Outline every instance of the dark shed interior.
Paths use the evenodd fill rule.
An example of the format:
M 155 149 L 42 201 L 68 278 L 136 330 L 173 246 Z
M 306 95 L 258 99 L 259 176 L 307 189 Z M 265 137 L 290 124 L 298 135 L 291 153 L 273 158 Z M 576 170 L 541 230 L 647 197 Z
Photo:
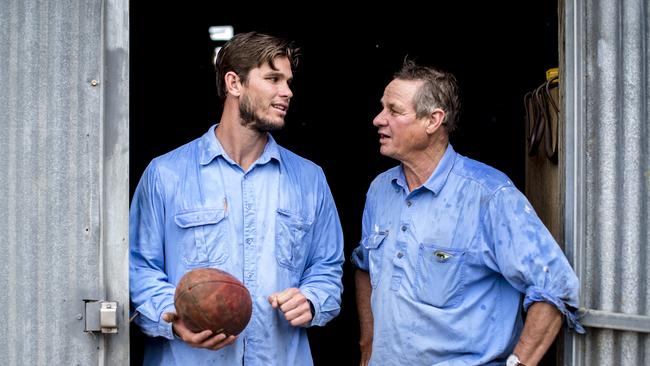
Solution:
M 223 4 L 219 2 L 135 2 L 130 3 L 131 44 L 130 93 L 130 178 L 132 194 L 144 169 L 151 159 L 198 137 L 219 120 L 221 105 L 216 95 L 211 53 L 220 43 L 209 40 L 208 27 L 214 25 L 232 25 L 236 33 L 254 30 L 292 39 L 302 48 L 301 64 L 294 74 L 293 97 L 285 129 L 273 134 L 280 144 L 320 165 L 325 172 L 337 205 L 345 236 L 345 252 L 347 259 L 360 239 L 361 216 L 367 188 L 376 175 L 397 163 L 380 155 L 377 134 L 371 122 L 380 109 L 380 100 L 384 87 L 406 57 L 453 72 L 459 80 L 463 105 L 459 129 L 451 138 L 454 148 L 460 153 L 493 166 L 506 173 L 523 192 L 525 148 L 523 95 L 544 81 L 546 69 L 558 66 L 558 6 L 556 1 L 521 1 L 487 2 L 464 1 L 430 2 L 425 6 L 401 2 L 358 11 L 326 3 L 295 6 L 285 4 L 255 3 Z M 308 329 L 315 365 L 358 365 L 358 326 L 354 296 L 353 268 L 346 260 L 342 310 L 339 316 L 323 328 Z M 141 347 L 143 336 L 135 326 L 131 328 L 131 363 L 136 366 L 142 362 Z M 544 360 L 545 365 L 555 365 L 553 348 Z

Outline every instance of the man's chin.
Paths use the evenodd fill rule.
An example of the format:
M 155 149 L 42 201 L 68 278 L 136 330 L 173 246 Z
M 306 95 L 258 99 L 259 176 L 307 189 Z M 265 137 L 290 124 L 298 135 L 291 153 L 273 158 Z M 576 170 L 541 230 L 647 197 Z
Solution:
M 261 132 L 270 132 L 282 129 L 283 128 L 285 123 L 283 119 L 282 121 L 276 121 L 272 122 L 268 121 L 259 121 L 255 124 L 254 128 Z
M 380 154 L 387 157 L 394 158 L 394 157 L 392 153 L 389 149 L 382 146 L 381 146 L 379 150 Z

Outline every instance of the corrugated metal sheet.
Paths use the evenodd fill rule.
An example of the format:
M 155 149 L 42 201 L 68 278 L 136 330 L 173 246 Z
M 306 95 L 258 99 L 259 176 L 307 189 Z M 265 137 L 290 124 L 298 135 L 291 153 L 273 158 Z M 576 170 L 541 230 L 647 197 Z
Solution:
M 649 129 L 650 93 L 650 18 L 648 0 L 609 1 L 605 0 L 584 0 L 567 2 L 567 71 L 569 84 L 566 92 L 568 115 L 568 137 L 573 135 L 568 175 L 569 191 L 573 190 L 571 199 L 567 197 L 569 239 L 573 244 L 573 258 L 582 282 L 582 307 L 598 311 L 585 315 L 588 335 L 573 337 L 571 365 L 650 365 L 650 284 L 648 280 L 650 232 L 650 133 Z
M 106 167 L 126 167 L 128 156 L 124 126 L 129 120 L 124 116 L 106 117 L 107 95 L 120 94 L 115 88 L 129 79 L 113 79 L 113 91 L 105 87 L 104 75 L 111 50 L 106 33 L 126 34 L 121 37 L 128 40 L 128 25 L 125 1 L 0 0 L 0 136 L 0 248 L 3 264 L 0 270 L 0 325 L 0 365 L 82 365 L 103 364 L 107 356 L 104 337 L 83 332 L 83 299 L 103 299 L 107 287 L 117 288 L 121 304 L 128 304 L 127 284 L 108 286 L 100 270 L 108 257 L 114 264 L 115 250 L 106 246 L 106 237 L 116 236 L 114 223 L 107 230 L 106 219 L 116 215 L 115 211 L 107 211 L 105 201 L 114 197 L 115 189 L 107 186 L 107 179 L 117 179 L 128 190 L 124 168 L 106 179 Z M 117 364 L 128 363 L 128 329 L 122 324 L 120 339 L 127 337 Z M 122 28 L 115 30 L 107 26 L 107 20 L 116 18 L 110 13 L 117 13 Z M 118 153 L 107 154 L 105 150 L 107 136 L 113 139 Z M 114 270 L 128 274 L 122 258 L 122 267 Z M 127 245 L 118 243 L 118 252 L 123 253 Z M 122 40 L 122 53 L 129 44 Z M 128 92 L 126 98 L 121 102 L 128 107 Z

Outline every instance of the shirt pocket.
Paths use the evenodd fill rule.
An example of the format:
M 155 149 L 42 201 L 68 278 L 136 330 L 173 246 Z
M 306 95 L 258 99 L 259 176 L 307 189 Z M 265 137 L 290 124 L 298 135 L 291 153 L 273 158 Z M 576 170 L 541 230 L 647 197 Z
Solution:
M 381 273 L 381 268 L 383 256 L 383 244 L 388 234 L 388 231 L 379 231 L 370 235 L 362 240 L 362 246 L 368 251 L 369 273 L 372 287 L 376 289 Z
M 306 258 L 308 254 L 309 248 L 311 221 L 300 214 L 283 209 L 277 209 L 276 224 L 276 259 L 279 265 L 292 271 L 299 272 L 304 268 Z
M 228 228 L 225 210 L 221 209 L 201 209 L 197 210 L 187 210 L 179 212 L 174 216 L 174 220 L 181 232 L 182 258 L 186 266 L 193 266 L 211 264 L 221 264 L 225 262 L 229 256 L 228 245 L 229 241 Z
M 461 250 L 446 248 L 435 245 L 427 244 L 421 244 L 419 248 L 415 286 L 415 293 L 419 300 L 427 304 L 440 308 L 454 307 L 459 304 L 463 294 L 465 282 L 465 252 Z

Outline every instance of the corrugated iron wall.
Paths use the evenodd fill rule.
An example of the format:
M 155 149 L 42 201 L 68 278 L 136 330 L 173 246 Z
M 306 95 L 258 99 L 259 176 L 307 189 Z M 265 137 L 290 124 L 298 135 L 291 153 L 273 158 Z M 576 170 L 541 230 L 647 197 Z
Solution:
M 128 19 L 126 1 L 0 0 L 0 141 L 0 251 L 3 263 L 0 267 L 0 325 L 0 365 L 84 365 L 103 364 L 112 352 L 118 351 L 117 364 L 128 363 L 128 330 L 120 313 L 122 329 L 117 339 L 127 339 L 121 349 L 106 350 L 106 345 L 116 341 L 84 332 L 84 299 L 102 300 L 112 290 L 122 304 L 128 304 L 128 284 L 116 285 L 104 278 L 106 264 L 115 265 L 114 256 L 125 256 L 127 245 L 116 240 L 117 250 L 106 246 L 106 239 L 120 234 L 114 230 L 126 232 L 126 224 L 116 224 L 114 218 L 123 205 L 109 181 L 118 182 L 128 189 L 128 92 L 124 94 L 128 84 Z M 115 270 L 121 283 L 128 271 L 123 257 Z M 118 109 L 107 103 L 121 98 Z M 124 55 L 115 59 L 114 50 L 121 50 Z M 128 190 L 124 200 L 128 208 Z
M 589 327 L 587 335 L 573 337 L 570 347 L 572 365 L 650 365 L 650 285 L 648 281 L 650 233 L 650 133 L 649 129 L 650 93 L 650 16 L 648 0 L 581 0 L 566 3 L 567 41 L 567 110 L 570 148 L 567 192 L 573 192 L 567 199 L 569 233 L 567 237 L 572 243 L 572 257 L 582 282 L 582 306 L 587 310 L 583 323 Z

